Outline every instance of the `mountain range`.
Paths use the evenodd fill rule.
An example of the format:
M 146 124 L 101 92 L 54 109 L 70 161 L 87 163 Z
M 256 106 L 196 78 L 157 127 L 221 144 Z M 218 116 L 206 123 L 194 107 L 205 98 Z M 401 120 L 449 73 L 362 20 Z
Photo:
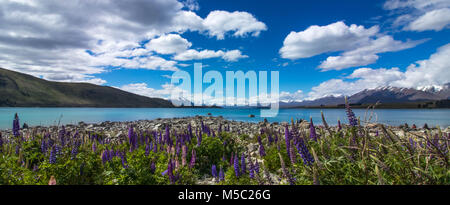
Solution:
M 349 103 L 355 105 L 364 105 L 373 104 L 378 102 L 382 104 L 391 106 L 396 105 L 395 107 L 404 106 L 413 107 L 417 105 L 417 107 L 422 106 L 427 103 L 447 103 L 450 99 L 450 82 L 441 86 L 429 86 L 418 89 L 411 88 L 387 87 L 380 87 L 373 89 L 366 89 L 348 97 Z M 330 106 L 342 106 L 345 102 L 345 96 L 327 96 L 313 100 L 306 100 L 299 102 L 292 101 L 290 102 L 280 102 L 280 107 L 288 108 L 297 107 L 307 107 Z
M 86 83 L 77 83 L 55 82 L 42 79 L 29 75 L 1 68 L 0 69 L 0 107 L 173 107 L 172 103 L 166 100 L 158 98 L 150 98 L 134 94 L 115 88 L 107 86 L 102 86 Z

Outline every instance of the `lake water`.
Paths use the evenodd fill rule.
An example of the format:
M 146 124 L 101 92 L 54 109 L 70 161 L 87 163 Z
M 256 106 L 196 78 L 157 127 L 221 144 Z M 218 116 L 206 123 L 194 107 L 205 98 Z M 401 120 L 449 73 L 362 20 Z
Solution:
M 206 116 L 209 112 L 214 116 L 222 116 L 227 119 L 241 121 L 249 121 L 256 122 L 264 120 L 260 116 L 260 109 L 230 108 L 128 108 L 0 108 L 0 129 L 11 129 L 14 114 L 18 113 L 22 127 L 24 122 L 31 126 L 43 125 L 41 126 L 57 125 L 59 120 L 63 124 L 75 124 L 81 121 L 88 123 L 96 123 L 104 121 L 130 121 L 148 119 L 182 117 L 200 115 Z M 439 125 L 442 127 L 446 127 L 450 125 L 450 109 L 375 109 L 377 122 L 392 125 L 398 125 L 406 123 L 421 126 L 425 123 L 431 126 Z M 311 116 L 316 124 L 321 124 L 322 120 L 320 114 L 321 109 L 280 109 L 277 117 L 267 118 L 269 122 L 275 122 L 290 121 L 291 118 L 298 119 L 307 119 Z M 331 125 L 336 125 L 339 118 L 344 124 L 348 122 L 344 109 L 323 109 L 327 122 Z M 364 120 L 366 109 L 354 109 L 355 115 Z M 254 118 L 249 118 L 250 113 L 256 116 Z

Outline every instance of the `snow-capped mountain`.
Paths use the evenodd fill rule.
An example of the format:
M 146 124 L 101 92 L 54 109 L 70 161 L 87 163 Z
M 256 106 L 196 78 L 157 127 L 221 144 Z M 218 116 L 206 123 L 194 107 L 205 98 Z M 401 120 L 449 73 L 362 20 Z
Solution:
M 432 86 L 422 87 L 417 89 L 411 88 L 403 88 L 388 86 L 384 87 L 380 87 L 373 89 L 366 89 L 350 96 L 349 97 L 349 103 L 354 104 L 372 104 L 378 101 L 381 103 L 399 103 L 422 102 L 434 101 L 441 100 L 450 99 L 450 82 L 441 86 Z M 308 100 L 300 102 L 286 103 L 280 103 L 280 107 L 289 107 L 312 106 L 318 106 L 325 105 L 329 106 L 338 105 L 344 104 L 344 96 L 329 96 L 313 100 Z

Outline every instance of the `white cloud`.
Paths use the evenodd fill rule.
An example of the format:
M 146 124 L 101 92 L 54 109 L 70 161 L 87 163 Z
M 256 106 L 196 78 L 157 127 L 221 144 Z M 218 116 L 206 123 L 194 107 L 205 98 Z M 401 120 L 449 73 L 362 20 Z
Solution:
M 225 33 L 231 31 L 235 33 L 231 34 L 236 37 L 243 37 L 250 33 L 253 36 L 259 36 L 260 32 L 267 30 L 267 26 L 262 22 L 258 21 L 252 14 L 245 12 L 241 12 L 237 11 L 233 12 L 223 11 L 213 11 L 203 20 L 203 25 L 207 31 L 208 34 L 217 38 L 218 39 L 225 39 Z
M 408 27 L 406 29 L 415 31 L 419 31 L 432 30 L 439 31 L 449 26 L 450 24 L 450 8 L 443 8 L 441 9 L 437 9 L 426 13 L 410 23 Z
M 406 70 L 404 79 L 390 83 L 394 86 L 407 87 L 420 87 L 434 85 L 440 85 L 449 82 L 450 76 L 450 57 L 450 43 L 438 48 L 436 53 L 432 54 L 429 59 L 418 61 L 414 64 L 411 64 Z
M 318 67 L 324 70 L 339 70 L 351 67 L 363 66 L 374 63 L 379 57 L 375 54 L 393 51 L 397 51 L 413 47 L 423 41 L 417 41 L 403 42 L 395 40 L 390 36 L 379 33 L 379 27 L 375 26 L 367 28 L 353 24 L 348 27 L 344 22 L 340 21 L 335 23 L 324 26 L 311 26 L 305 30 L 300 32 L 291 32 L 284 40 L 283 46 L 280 50 L 281 57 L 293 60 L 303 58 L 307 58 L 325 53 L 333 52 L 344 51 L 340 56 L 330 56 Z
M 303 100 L 304 96 L 304 94 L 302 90 L 298 90 L 293 93 L 292 93 L 285 91 L 280 92 L 279 96 L 279 100 L 283 102 L 288 102 L 299 101 Z
M 429 59 L 418 61 L 416 63 L 412 64 L 403 72 L 398 68 L 393 68 L 389 69 L 383 68 L 378 69 L 366 68 L 360 68 L 355 70 L 343 79 L 332 79 L 324 82 L 312 88 L 312 91 L 308 93 L 308 99 L 314 99 L 332 95 L 351 95 L 356 93 L 365 89 L 371 89 L 384 86 L 390 86 L 414 88 L 429 86 L 441 85 L 449 82 L 450 74 L 448 71 L 450 68 L 450 59 L 447 57 L 450 56 L 450 43 L 439 48 Z
M 177 65 L 175 61 L 162 58 L 153 52 L 168 53 L 182 52 L 190 47 L 190 43 L 175 35 L 188 31 L 194 31 L 209 35 L 220 35 L 225 36 L 229 33 L 237 37 L 243 37 L 247 35 L 257 36 L 263 27 L 253 26 L 264 24 L 245 12 L 238 13 L 220 12 L 223 18 L 230 21 L 207 21 L 193 12 L 199 8 L 196 1 L 188 0 L 183 3 L 175 0 L 134 0 L 126 1 L 114 0 L 92 1 L 66 1 L 46 0 L 12 1 L 0 0 L 0 19 L 2 31 L 0 35 L 0 62 L 2 67 L 38 76 L 48 79 L 56 74 L 63 74 L 67 77 L 74 77 L 65 81 L 92 81 L 95 75 L 106 72 L 105 66 L 124 66 L 132 68 L 175 70 Z M 156 49 L 142 48 L 139 42 L 146 40 L 151 40 L 158 36 L 165 37 L 178 42 L 166 42 L 168 47 L 163 47 L 161 40 L 159 45 Z M 246 19 L 244 24 L 239 24 L 236 16 Z M 95 55 L 89 55 L 86 50 L 92 51 Z M 100 79 L 94 82 L 98 83 L 105 82 Z M 216 13 L 211 13 L 211 17 L 215 17 Z M 227 24 L 234 21 L 233 26 Z M 79 76 L 71 75 L 78 72 Z
M 243 58 L 247 58 L 249 56 L 243 55 L 242 55 L 241 51 L 237 50 L 224 51 L 220 50 L 216 51 L 210 50 L 204 50 L 198 51 L 193 49 L 189 49 L 184 52 L 180 53 L 175 56 L 174 57 L 175 60 L 183 61 L 192 60 L 196 60 L 212 58 L 219 58 L 219 57 L 227 61 L 236 61 L 239 59 Z
M 295 32 L 293 31 L 284 39 L 283 46 L 280 50 L 281 57 L 291 59 L 307 58 L 324 53 L 329 52 L 348 50 L 353 48 L 370 40 L 370 37 L 378 33 L 379 29 L 377 25 L 367 29 L 362 26 L 358 26 L 354 24 L 347 26 L 344 22 L 340 21 L 335 23 L 324 26 L 320 26 L 314 25 L 301 32 Z
M 146 44 L 146 48 L 152 51 L 156 51 L 157 53 L 164 54 L 170 54 L 179 53 L 184 51 L 193 45 L 189 41 L 181 37 L 180 35 L 176 34 L 167 34 L 169 35 L 164 35 L 154 39 L 150 40 L 150 42 Z
M 404 30 L 419 31 L 433 30 L 438 31 L 449 27 L 450 23 L 450 16 L 449 12 L 450 6 L 450 1 L 446 0 L 411 0 L 407 1 L 399 0 L 387 0 L 384 5 L 385 10 L 392 10 L 403 14 L 397 16 L 395 20 L 393 25 L 397 27 L 403 27 Z
M 332 70 L 339 70 L 351 67 L 361 66 L 365 66 L 376 62 L 379 58 L 378 53 L 392 52 L 406 49 L 411 48 L 425 41 L 412 41 L 404 42 L 395 40 L 390 36 L 383 36 L 376 39 L 372 40 L 368 44 L 343 53 L 339 56 L 330 56 L 323 62 L 319 66 L 323 71 Z

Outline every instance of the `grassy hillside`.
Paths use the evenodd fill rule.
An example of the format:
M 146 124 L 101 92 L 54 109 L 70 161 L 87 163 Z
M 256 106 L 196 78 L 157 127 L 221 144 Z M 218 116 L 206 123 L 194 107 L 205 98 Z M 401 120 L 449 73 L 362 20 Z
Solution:
M 106 86 L 101 86 L 85 83 L 72 83 L 54 82 L 48 81 L 28 75 L 0 68 L 0 106 L 21 107 L 173 107 L 169 101 L 157 98 L 150 98 L 130 93 L 114 88 Z

